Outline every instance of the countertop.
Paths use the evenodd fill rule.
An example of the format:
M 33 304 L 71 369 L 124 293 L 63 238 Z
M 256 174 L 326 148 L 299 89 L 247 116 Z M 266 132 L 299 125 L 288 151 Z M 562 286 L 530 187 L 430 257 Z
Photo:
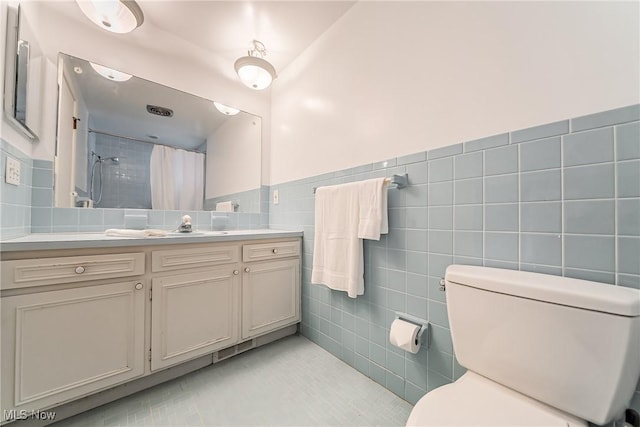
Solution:
M 250 229 L 247 230 L 209 231 L 175 234 L 163 237 L 133 237 L 107 236 L 103 233 L 98 232 L 48 233 L 35 233 L 22 237 L 0 241 L 0 252 L 10 252 L 34 250 L 73 249 L 115 247 L 145 246 L 174 244 L 220 242 L 299 237 L 303 235 L 302 231 L 279 230 L 269 229 Z

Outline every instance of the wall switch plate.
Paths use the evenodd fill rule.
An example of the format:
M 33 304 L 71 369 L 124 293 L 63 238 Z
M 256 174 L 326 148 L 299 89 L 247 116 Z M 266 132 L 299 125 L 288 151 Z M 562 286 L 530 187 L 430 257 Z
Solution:
M 12 185 L 19 186 L 20 184 L 20 173 L 21 175 L 20 166 L 20 162 L 13 158 L 7 156 L 6 161 L 5 182 Z
M 274 190 L 273 195 L 273 202 L 275 205 L 279 204 L 279 192 L 278 190 Z

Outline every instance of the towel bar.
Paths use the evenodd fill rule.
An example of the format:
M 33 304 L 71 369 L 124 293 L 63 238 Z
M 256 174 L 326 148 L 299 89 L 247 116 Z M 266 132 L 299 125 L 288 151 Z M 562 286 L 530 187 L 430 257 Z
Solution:
M 408 184 L 408 174 L 404 173 L 406 174 L 401 175 L 395 174 L 390 177 L 385 178 L 385 184 L 391 185 L 395 185 L 396 186 L 391 188 L 396 188 L 400 189 L 406 187 Z M 314 195 L 318 187 L 314 187 L 313 190 Z

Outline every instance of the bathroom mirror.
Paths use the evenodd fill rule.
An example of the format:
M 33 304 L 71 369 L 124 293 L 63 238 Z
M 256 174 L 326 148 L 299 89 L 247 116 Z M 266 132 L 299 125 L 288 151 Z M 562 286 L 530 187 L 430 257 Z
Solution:
M 39 117 L 38 110 L 38 100 L 42 73 L 41 74 L 42 55 L 31 28 L 18 7 L 7 6 L 7 24 L 5 42 L 4 104 L 3 108 L 8 121 L 28 138 L 32 140 L 37 140 L 36 130 Z
M 236 212 L 260 212 L 261 146 L 261 118 L 178 90 L 75 57 L 60 53 L 58 60 L 58 126 L 54 188 L 55 207 L 135 208 L 191 211 L 198 210 L 215 210 L 216 202 L 231 201 L 236 205 Z

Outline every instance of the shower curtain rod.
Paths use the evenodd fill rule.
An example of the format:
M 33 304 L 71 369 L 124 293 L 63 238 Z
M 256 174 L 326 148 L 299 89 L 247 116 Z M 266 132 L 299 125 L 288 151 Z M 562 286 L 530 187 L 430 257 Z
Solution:
M 195 150 L 194 149 L 180 148 L 165 144 L 155 142 L 147 141 L 131 137 L 113 134 L 111 133 L 89 129 L 88 133 L 94 133 L 113 137 L 125 139 L 145 143 L 155 145 L 167 146 L 170 147 L 186 151 L 198 153 L 202 154 L 206 154 L 206 152 Z

